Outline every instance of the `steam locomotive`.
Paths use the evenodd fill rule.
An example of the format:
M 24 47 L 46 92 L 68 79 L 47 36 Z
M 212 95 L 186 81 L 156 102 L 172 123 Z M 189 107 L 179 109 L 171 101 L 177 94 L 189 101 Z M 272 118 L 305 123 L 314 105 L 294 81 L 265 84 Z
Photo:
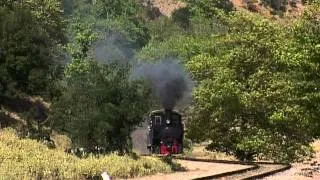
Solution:
M 148 143 L 147 148 L 151 154 L 179 154 L 183 152 L 183 146 L 184 126 L 181 120 L 181 116 L 178 112 L 171 110 L 165 109 L 167 110 L 156 110 L 151 112 L 149 116 L 148 123 Z

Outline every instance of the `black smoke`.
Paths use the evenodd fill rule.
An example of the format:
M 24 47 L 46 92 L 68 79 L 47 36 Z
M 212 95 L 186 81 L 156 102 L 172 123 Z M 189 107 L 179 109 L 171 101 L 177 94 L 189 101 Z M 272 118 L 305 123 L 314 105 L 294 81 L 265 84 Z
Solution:
M 186 102 L 186 99 L 190 97 L 191 91 L 193 86 L 193 82 L 189 76 L 185 71 L 182 65 L 179 64 L 172 59 L 161 61 L 151 64 L 152 63 L 146 64 L 142 64 L 135 70 L 134 75 L 135 78 L 140 78 L 144 79 L 150 83 L 152 87 L 153 91 L 158 97 L 160 100 L 161 104 L 164 109 L 173 109 L 177 104 L 182 102 Z

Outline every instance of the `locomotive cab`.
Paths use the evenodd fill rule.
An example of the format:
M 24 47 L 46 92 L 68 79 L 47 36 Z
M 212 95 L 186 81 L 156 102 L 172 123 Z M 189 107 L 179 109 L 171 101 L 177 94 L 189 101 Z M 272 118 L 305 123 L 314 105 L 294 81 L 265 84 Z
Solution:
M 183 134 L 184 130 L 183 125 L 181 120 L 181 116 L 178 112 L 170 110 L 157 110 L 151 112 L 149 116 L 148 137 L 148 148 L 150 153 L 161 154 L 178 154 L 183 152 Z

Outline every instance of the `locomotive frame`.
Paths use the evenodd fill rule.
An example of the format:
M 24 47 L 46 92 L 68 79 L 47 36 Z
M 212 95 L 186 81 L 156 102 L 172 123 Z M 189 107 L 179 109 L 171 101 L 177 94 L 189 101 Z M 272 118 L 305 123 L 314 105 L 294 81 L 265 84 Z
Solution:
M 148 121 L 148 136 L 147 134 L 148 143 L 147 147 L 149 151 L 149 153 L 154 154 L 179 154 L 183 152 L 183 147 L 184 125 L 181 119 L 182 116 L 177 111 L 169 110 L 155 110 L 150 113 Z

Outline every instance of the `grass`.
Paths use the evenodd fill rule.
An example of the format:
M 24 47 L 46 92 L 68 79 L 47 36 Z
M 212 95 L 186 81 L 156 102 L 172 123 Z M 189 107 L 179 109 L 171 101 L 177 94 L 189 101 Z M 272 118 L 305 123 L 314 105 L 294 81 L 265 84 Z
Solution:
M 172 167 L 168 164 L 156 158 L 150 157 L 139 157 L 135 160 L 129 156 L 119 156 L 115 154 L 112 154 L 99 157 L 91 157 L 83 159 L 67 154 L 60 150 L 54 149 L 50 149 L 46 146 L 34 140 L 28 139 L 22 139 L 18 137 L 13 129 L 5 129 L 0 132 L 0 179 L 80 179 L 93 178 L 105 171 L 113 177 L 122 178 L 128 178 L 149 175 L 159 173 L 167 173 L 172 171 Z
M 314 149 L 315 152 L 320 152 L 320 140 L 316 140 L 312 145 Z
M 185 156 L 190 157 L 194 157 L 206 159 L 221 160 L 235 160 L 237 159 L 233 156 L 231 156 L 221 152 L 214 152 L 208 151 L 205 149 L 205 145 L 199 144 L 197 144 L 193 146 L 191 151 L 185 153 Z

